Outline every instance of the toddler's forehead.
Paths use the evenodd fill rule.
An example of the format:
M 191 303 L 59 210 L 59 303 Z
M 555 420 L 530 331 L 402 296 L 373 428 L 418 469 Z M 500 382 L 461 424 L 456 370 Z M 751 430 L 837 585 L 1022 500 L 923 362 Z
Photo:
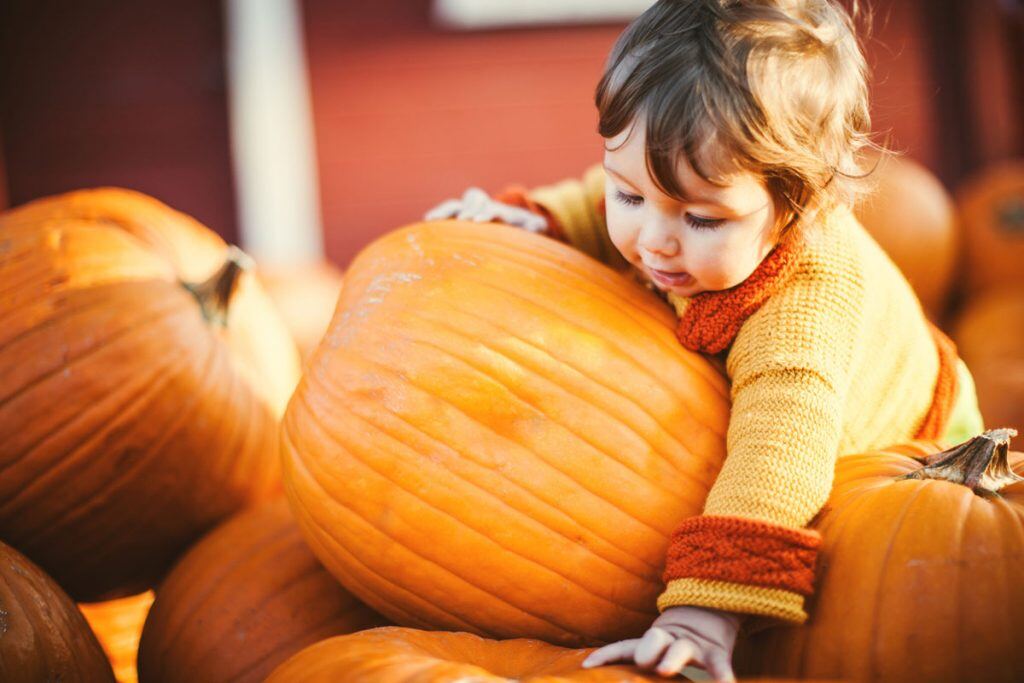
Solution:
M 707 121 L 687 137 L 698 142 L 688 154 L 681 134 L 654 141 L 648 137 L 645 116 L 639 115 L 615 137 L 603 139 L 606 156 L 620 157 L 626 154 L 637 161 L 642 154 L 646 162 L 633 164 L 644 174 L 646 180 L 661 184 L 651 177 L 651 168 L 657 166 L 655 159 L 663 159 L 668 162 L 660 166 L 675 168 L 676 181 L 684 185 L 687 177 L 692 178 L 695 173 L 702 181 L 717 187 L 726 187 L 752 179 L 762 180 L 758 172 L 746 167 L 734 152 L 731 145 Z

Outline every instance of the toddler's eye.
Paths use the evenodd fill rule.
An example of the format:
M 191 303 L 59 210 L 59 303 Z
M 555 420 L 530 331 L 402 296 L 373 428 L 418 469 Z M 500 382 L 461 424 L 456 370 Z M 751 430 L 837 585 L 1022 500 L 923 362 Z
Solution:
M 628 206 L 635 206 L 639 205 L 643 202 L 643 198 L 641 196 L 626 194 L 619 190 L 616 190 L 615 195 L 616 200 Z
M 724 223 L 726 219 L 714 219 L 697 216 L 686 212 L 685 216 L 688 223 L 695 229 L 712 229 L 717 227 Z

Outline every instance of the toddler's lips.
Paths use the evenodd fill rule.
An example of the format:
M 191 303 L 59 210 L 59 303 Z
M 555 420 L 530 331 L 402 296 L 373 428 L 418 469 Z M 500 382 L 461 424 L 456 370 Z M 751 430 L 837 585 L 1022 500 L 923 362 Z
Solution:
M 647 267 L 647 269 L 654 281 L 659 285 L 663 287 L 676 287 L 685 286 L 691 284 L 694 280 L 693 276 L 684 271 L 662 271 Z

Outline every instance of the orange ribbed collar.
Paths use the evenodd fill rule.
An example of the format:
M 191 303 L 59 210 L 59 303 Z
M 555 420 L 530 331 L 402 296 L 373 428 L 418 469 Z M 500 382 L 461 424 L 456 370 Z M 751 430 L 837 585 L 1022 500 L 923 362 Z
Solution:
M 731 345 L 744 322 L 781 288 L 798 266 L 805 242 L 794 229 L 769 254 L 745 281 L 727 290 L 700 293 L 690 298 L 689 303 L 679 319 L 676 331 L 677 338 L 687 349 L 706 354 L 717 354 L 727 349 Z

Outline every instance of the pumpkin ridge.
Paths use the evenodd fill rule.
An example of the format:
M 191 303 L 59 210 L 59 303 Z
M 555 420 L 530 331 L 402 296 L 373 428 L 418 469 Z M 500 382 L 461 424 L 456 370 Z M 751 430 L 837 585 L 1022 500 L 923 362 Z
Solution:
M 264 654 L 264 656 L 236 672 L 235 677 L 238 679 L 242 679 L 251 671 L 261 666 L 268 660 L 272 658 L 283 650 L 293 649 L 293 644 L 303 638 L 305 634 L 299 634 L 283 642 L 275 648 Z M 337 619 L 337 615 L 331 614 L 325 619 L 309 628 L 309 632 L 317 632 Z M 312 568 L 309 573 L 315 572 L 318 568 Z M 296 653 L 300 650 L 295 650 Z
M 224 582 L 226 577 L 234 572 L 244 563 L 251 558 L 251 555 L 239 555 L 231 558 L 228 562 L 219 561 L 217 566 L 219 575 L 216 580 L 206 582 L 205 590 L 187 605 L 178 605 L 172 615 L 184 615 L 171 631 L 171 624 L 164 628 L 165 637 L 161 641 L 161 650 L 172 651 L 178 647 L 181 636 L 188 630 L 184 627 L 189 625 L 187 615 L 201 611 L 206 605 L 211 597 Z M 287 528 L 281 528 L 269 536 L 270 542 L 280 539 L 288 534 Z M 201 537 L 196 543 L 204 540 L 222 527 L 217 527 Z
M 591 528 L 552 501 L 543 498 L 535 491 L 524 484 L 508 478 L 496 472 L 506 484 L 523 492 L 542 506 L 549 509 L 572 524 L 578 525 L 608 546 L 619 553 L 625 554 L 625 551 L 615 545 L 596 530 Z M 469 486 L 501 502 L 503 506 L 525 520 L 528 524 L 532 522 L 545 532 L 569 542 L 573 541 L 572 537 L 533 519 L 528 511 L 519 508 L 499 498 L 491 491 L 475 484 L 464 476 L 457 473 L 449 468 L 444 468 L 453 476 L 459 479 Z M 433 442 L 438 443 L 456 453 L 462 459 L 466 460 L 474 467 L 487 471 L 494 472 L 493 468 L 474 460 L 469 452 L 457 449 L 441 442 L 437 437 L 426 432 L 394 412 L 387 411 L 395 418 Z M 660 585 L 657 581 L 627 567 L 597 551 L 591 546 L 587 547 L 597 558 L 645 583 Z M 369 422 L 383 434 L 400 442 L 391 432 L 364 418 L 364 422 Z M 637 557 L 637 561 L 657 571 L 657 568 Z
M 600 377 L 591 376 L 568 360 L 557 357 L 548 350 L 518 335 L 513 331 L 496 321 L 492 321 L 462 309 L 457 309 L 459 313 L 475 319 L 486 325 L 490 325 L 515 339 L 516 341 L 549 359 L 554 363 L 563 366 L 579 377 L 598 385 L 625 403 L 634 406 L 637 412 L 656 426 L 656 431 L 662 432 L 665 440 L 678 442 L 681 449 L 686 450 L 681 441 L 681 434 L 674 433 L 672 429 L 664 424 L 640 403 Z M 410 316 L 444 325 L 441 318 L 425 317 L 422 312 L 415 312 Z M 666 454 L 666 461 L 677 471 L 679 463 L 672 463 Z M 629 425 L 630 431 L 644 438 L 636 429 Z M 527 368 L 517 357 L 516 363 Z M 495 348 L 478 341 L 490 350 Z M 612 408 L 601 408 L 613 414 Z M 562 387 L 577 397 L 583 397 Z M 534 367 L 529 367 L 530 370 L 538 374 Z M 686 451 L 688 456 L 692 457 L 692 453 Z M 505 354 L 504 350 L 498 352 Z
M 178 314 L 182 313 L 181 302 L 176 302 L 149 312 L 145 315 L 90 345 L 77 355 L 52 370 L 46 372 L 26 384 L 16 393 L 0 398 L 0 409 L 5 408 L 8 403 L 47 379 L 68 369 L 98 351 L 103 351 L 111 342 L 123 342 L 125 337 L 136 332 L 164 316 L 170 313 Z M 48 322 L 43 320 L 43 324 L 33 326 L 3 345 L 5 347 L 22 337 L 36 332 Z M 110 303 L 101 301 L 98 309 Z
M 209 391 L 207 383 L 217 375 L 211 370 L 218 355 L 218 349 L 216 344 L 210 344 L 203 365 L 204 371 L 197 375 L 201 382 L 191 394 L 192 402 L 177 411 L 174 418 L 164 427 L 162 436 L 156 443 L 161 448 L 172 440 L 176 435 L 177 431 L 189 423 L 190 419 L 202 404 L 201 397 L 207 395 Z M 152 517 L 152 512 L 148 513 L 144 510 L 140 510 L 134 515 L 126 515 L 121 519 L 122 524 L 129 521 L 133 522 L 136 528 L 143 527 Z M 136 462 L 131 470 L 124 470 L 120 472 L 118 478 L 108 483 L 114 485 L 125 480 L 125 475 L 138 469 L 151 460 L 142 458 Z M 112 524 L 107 537 L 116 535 L 125 528 Z M 157 456 L 160 452 L 160 448 L 150 448 L 150 459 Z M 233 376 L 231 382 L 237 381 Z M 173 377 L 168 377 L 169 382 Z
M 158 393 L 159 385 L 154 388 L 151 384 L 165 368 L 173 366 L 173 361 L 179 360 L 179 358 L 171 358 L 164 366 L 156 368 L 151 375 L 143 379 L 137 379 L 134 385 L 120 385 L 119 388 L 127 386 L 132 390 L 126 397 L 111 395 L 104 397 L 112 404 L 121 404 L 135 400 L 142 396 L 151 396 Z M 59 472 L 60 467 L 55 472 L 48 462 L 43 472 L 0 504 L 0 515 L 9 516 L 8 507 L 13 505 L 16 511 L 18 501 L 26 495 L 35 491 L 37 487 L 47 482 Z M 0 468 L 0 475 L 4 474 L 8 469 L 16 466 L 27 457 L 31 456 L 39 447 L 44 445 L 55 435 L 51 432 L 27 446 L 23 451 L 17 454 Z M 71 416 L 70 420 L 61 424 L 58 428 L 62 430 L 76 423 L 99 408 L 106 407 L 107 403 L 102 399 L 93 403 L 84 410 Z M 73 455 L 97 439 L 109 432 L 103 430 L 111 424 L 108 422 L 86 439 L 76 448 L 69 453 Z M 48 530 L 52 530 L 52 523 L 45 523 L 46 528 L 30 531 L 27 535 L 45 535 Z M 59 466 L 63 467 L 70 463 L 62 462 Z
M 77 306 L 68 306 L 60 310 L 65 314 L 71 316 L 100 310 L 109 305 L 109 302 L 100 297 L 74 297 L 84 299 L 84 303 Z M 21 341 L 26 337 L 38 332 L 41 328 L 52 325 L 52 321 L 43 319 L 18 331 L 14 336 L 6 339 L 0 338 L 0 347 L 6 348 Z M 18 313 L 17 306 L 12 306 L 9 310 L 7 315 L 0 315 L 0 330 L 4 329 L 9 324 L 9 318 L 13 317 Z M 7 398 L 0 397 L 0 408 Z M 176 306 L 167 306 L 167 310 L 170 310 Z M 99 285 L 104 288 L 111 285 Z M 89 288 L 94 291 L 98 288 Z M 78 290 L 79 293 L 86 290 Z M 0 295 L 5 294 L 1 290 Z
M 183 365 L 182 360 L 187 360 L 187 354 L 182 351 L 176 357 L 172 356 L 161 366 L 155 368 L 149 376 L 139 382 L 138 389 L 116 401 L 110 401 L 123 407 L 117 413 L 117 417 L 104 424 L 89 437 L 82 440 L 76 448 L 65 454 L 56 467 L 49 467 L 4 503 L 3 507 L 14 506 L 16 514 L 18 499 L 35 492 L 37 488 L 60 483 L 62 476 L 65 480 L 69 475 L 66 470 L 82 463 L 74 455 L 93 446 L 95 441 L 117 433 L 118 428 L 124 425 L 131 426 L 139 413 L 144 412 L 147 407 L 144 402 L 158 395 L 171 379 L 166 373 L 169 368 Z M 79 497 L 78 502 L 70 503 L 52 519 L 35 518 L 40 528 L 33 529 L 28 527 L 23 530 L 24 535 L 32 536 L 34 541 L 43 541 L 63 523 L 96 505 L 96 495 L 123 478 L 123 474 L 134 470 L 136 465 L 145 460 L 139 459 L 128 469 L 120 471 L 114 480 L 102 482 L 104 488 Z M 19 460 L 31 454 L 37 447 L 46 442 L 45 438 L 35 443 L 28 451 L 18 455 Z M 141 404 L 135 412 L 129 412 L 123 408 L 129 404 Z M 93 409 L 106 405 L 101 401 L 97 401 L 89 407 Z M 126 439 L 132 435 L 129 431 L 121 436 Z M 14 514 L 2 509 L 2 515 Z M 88 411 L 75 415 L 76 419 Z M 10 465 L 17 464 L 13 460 Z
M 422 561 L 432 565 L 442 572 L 451 576 L 471 590 L 475 590 L 485 594 L 508 607 L 512 610 L 553 627 L 559 631 L 567 634 L 571 633 L 558 624 L 514 605 L 484 589 L 445 566 L 415 550 L 403 544 L 402 548 Z M 343 506 L 332 499 L 330 503 L 334 506 L 348 511 L 362 523 L 381 535 L 397 543 L 397 539 L 376 527 L 361 513 L 352 508 Z M 303 462 L 303 467 L 307 472 L 311 479 L 324 493 L 328 492 L 324 486 L 310 471 Z M 484 630 L 474 624 L 468 623 L 456 615 L 452 615 L 460 622 L 467 623 L 469 630 L 478 633 Z M 424 602 L 436 608 L 443 613 L 450 614 L 447 610 L 442 609 L 426 598 L 421 598 Z M 321 532 L 337 545 L 341 544 L 335 537 L 322 530 Z M 326 434 L 328 438 L 333 440 L 330 434 Z M 359 561 L 364 566 L 370 567 Z
M 360 458 L 354 458 L 354 460 L 406 493 L 427 505 L 440 514 L 453 520 L 470 532 L 495 545 L 501 550 L 512 554 L 529 564 L 534 565 L 541 571 L 546 571 L 572 582 L 586 593 L 599 600 L 610 604 L 614 607 L 641 615 L 650 616 L 648 612 L 618 604 L 611 599 L 597 593 L 554 568 L 543 565 L 538 561 L 522 554 L 516 550 L 506 546 L 484 532 L 471 526 L 463 519 L 427 500 L 418 496 L 412 491 Z M 564 630 L 570 630 L 559 623 L 529 611 L 496 595 L 480 586 L 478 582 L 474 587 L 484 592 L 507 605 Z M 407 543 L 403 546 L 424 560 L 432 563 L 467 583 L 471 583 L 469 579 L 460 575 L 454 568 L 448 567 L 414 550 Z M 375 427 L 376 425 L 355 414 L 357 420 Z M 339 446 L 334 436 L 328 432 L 326 436 Z M 398 539 L 378 529 L 379 532 L 391 538 L 397 543 Z M 385 433 L 388 438 L 394 438 Z M 456 474 L 459 479 L 463 478 Z
M 193 663 L 199 671 L 210 670 L 204 665 L 211 657 L 215 659 L 222 656 L 224 651 L 220 646 L 226 640 L 235 637 L 230 629 L 225 629 L 215 641 L 201 641 L 205 648 L 194 647 L 191 653 L 194 657 Z M 244 558 L 242 562 L 236 565 L 243 568 L 247 564 L 259 566 L 288 553 L 297 543 L 302 543 L 301 539 L 290 539 L 288 543 L 279 547 L 273 553 L 262 553 L 266 548 L 262 547 L 255 553 Z M 273 586 L 267 585 L 267 593 L 258 604 L 249 603 L 246 607 L 254 613 L 259 613 L 265 605 L 282 597 L 288 590 L 282 586 Z M 315 561 L 302 568 L 298 574 L 290 575 L 285 583 L 293 583 L 324 569 Z M 248 670 L 257 666 L 289 643 L 307 636 L 307 633 L 296 633 L 293 639 L 282 644 L 276 649 L 266 653 L 262 659 L 252 663 Z M 224 572 L 214 587 L 206 594 L 207 598 L 216 593 L 219 587 L 230 593 L 233 586 L 225 586 L 224 582 L 229 572 Z M 284 527 L 271 543 L 278 542 L 291 533 Z M 326 620 L 316 626 L 319 627 L 337 618 L 337 614 L 329 614 Z M 242 679 L 242 671 L 234 674 L 236 679 Z
M 626 470 L 643 479 L 643 474 L 613 454 L 593 442 L 584 435 L 551 416 L 525 398 L 499 379 L 465 358 L 428 341 L 409 338 L 412 343 L 427 346 L 441 352 L 450 358 L 460 362 L 501 387 L 517 400 L 532 409 L 551 422 L 576 437 L 582 442 L 620 465 Z M 542 381 L 546 381 L 557 389 L 579 399 L 584 398 L 560 385 L 541 376 L 537 377 Z M 677 469 L 672 461 L 663 453 L 652 448 L 652 452 L 671 470 Z M 485 348 L 489 351 L 506 359 L 511 360 L 508 356 L 481 340 L 474 340 L 476 344 Z M 672 494 L 672 489 L 657 482 L 658 487 L 667 494 Z M 640 440 L 647 440 L 627 425 L 627 429 Z M 659 531 L 654 527 L 644 523 L 646 526 L 668 539 L 668 534 Z M 453 334 L 468 340 L 468 337 L 456 330 L 452 330 Z M 415 386 L 409 379 L 405 380 Z
M 327 553 L 322 546 L 329 544 L 347 556 L 349 566 L 358 565 L 374 580 L 390 586 L 394 592 L 403 593 L 411 596 L 411 602 L 424 604 L 429 609 L 440 613 L 445 616 L 447 621 L 457 623 L 457 628 L 468 631 L 480 631 L 477 627 L 451 612 L 393 582 L 380 573 L 374 570 L 353 553 L 340 541 L 321 527 L 304 506 L 302 499 L 290 498 L 294 511 L 304 510 L 310 518 L 309 524 L 313 530 L 302 533 L 306 541 L 318 558 Z M 346 580 L 342 584 L 372 608 L 382 613 L 401 614 L 403 623 L 416 624 L 425 629 L 430 624 L 381 597 L 378 591 L 366 588 L 366 581 L 355 577 L 351 571 L 344 571 L 333 566 L 328 567 L 328 571 L 337 578 L 335 571 L 346 575 Z M 304 473 L 300 474 L 322 490 L 321 486 L 297 456 L 290 459 Z M 375 532 L 377 530 L 356 513 L 349 513 Z M 371 601 L 361 596 L 370 595 L 375 603 L 385 605 L 387 609 L 379 609 Z M 335 501 L 333 506 L 348 510 Z M 352 590 L 349 586 L 358 586 L 360 590 Z M 317 547 L 321 549 L 321 554 L 315 553 Z
M 636 317 L 636 308 L 620 305 L 625 303 L 621 297 L 614 297 L 604 288 L 595 288 L 590 294 L 642 328 L 663 348 L 677 350 L 681 346 L 674 336 L 674 324 L 671 319 L 674 315 L 670 307 L 659 302 L 659 308 L 664 308 L 667 315 L 666 323 L 669 327 L 665 329 L 668 334 L 663 336 L 663 331 L 658 324 L 652 324 L 652 320 L 657 321 L 657 316 L 644 310 L 645 316 Z M 688 368 L 694 371 L 707 381 L 709 388 L 728 400 L 729 394 L 728 389 L 723 389 L 721 378 L 708 369 L 704 363 L 693 362 L 694 355 L 675 353 L 687 363 Z M 521 291 L 505 289 L 488 280 L 474 277 L 467 272 L 466 277 L 473 280 L 479 284 L 527 302 L 551 314 L 555 317 L 564 318 L 564 312 L 554 311 L 536 300 L 525 297 Z M 530 277 L 543 279 L 553 285 L 555 290 L 563 290 L 567 287 L 565 280 L 548 274 L 545 268 L 529 269 Z M 628 357 L 634 357 L 627 348 L 616 347 L 617 351 Z M 589 329 L 574 321 L 573 324 L 589 332 Z M 638 362 L 639 367 L 645 366 Z
M 475 281 L 478 286 L 499 292 L 507 298 L 515 298 L 543 311 L 554 319 L 559 319 L 572 325 L 592 336 L 597 336 L 593 330 L 575 319 L 571 319 L 563 312 L 559 312 L 536 300 L 523 296 L 520 291 L 506 289 L 486 280 L 477 279 L 467 275 L 465 279 Z M 627 358 L 647 377 L 655 384 L 662 386 L 668 394 L 673 395 L 672 386 L 636 358 L 632 350 L 608 339 L 603 341 L 622 357 Z M 716 431 L 709 422 L 699 417 L 703 404 L 686 404 L 687 409 L 696 421 L 717 437 L 725 439 L 725 433 Z M 703 369 L 697 372 L 705 382 L 706 389 L 720 395 L 726 400 L 730 400 L 728 391 L 722 387 L 726 384 L 719 374 L 717 383 L 712 383 Z M 699 354 L 682 349 L 678 343 L 673 340 L 676 358 L 684 361 L 691 370 L 695 367 L 693 360 Z M 652 338 L 660 339 L 660 335 L 651 335 Z
M 506 441 L 510 442 L 520 449 L 535 456 L 536 460 L 544 464 L 551 470 L 564 477 L 571 478 L 568 473 L 556 466 L 554 462 L 533 451 L 529 446 L 517 440 L 496 431 L 487 425 L 479 423 L 469 415 L 465 411 L 441 396 L 430 394 L 436 400 L 479 425 L 481 429 L 489 432 Z M 609 507 L 626 517 L 632 518 L 657 536 L 664 538 L 667 544 L 668 536 L 646 522 L 637 518 L 614 502 L 606 499 L 594 491 L 576 482 L 583 490 L 606 503 Z M 394 369 L 367 357 L 357 358 L 358 362 L 373 365 L 387 373 L 399 375 Z M 403 380 L 406 386 L 413 387 L 421 392 L 429 394 L 425 389 L 410 378 L 404 377 Z M 591 446 L 596 451 L 610 458 L 615 458 L 610 454 L 597 447 Z M 320 385 L 327 391 L 338 397 L 331 387 Z M 336 444 L 340 444 L 333 433 L 327 433 Z M 565 428 L 568 433 L 578 436 L 571 430 Z M 590 445 L 586 439 L 579 437 L 581 441 Z M 363 422 L 368 422 L 363 418 L 355 416 Z M 449 356 L 454 359 L 463 362 L 455 356 Z M 635 473 L 640 474 L 631 468 L 625 467 Z M 429 343 L 422 344 L 435 348 Z
M 230 374 L 230 382 L 225 388 L 224 395 L 231 398 L 218 405 L 219 411 L 211 414 L 211 419 L 216 418 L 216 425 L 231 424 L 230 439 L 225 441 L 231 442 L 238 453 L 246 453 L 251 457 L 260 455 L 261 448 L 246 448 L 259 431 L 254 427 L 264 421 L 260 419 L 262 396 L 251 387 L 238 372 Z M 220 465 L 226 469 L 212 470 L 210 476 L 196 484 L 198 489 L 207 481 L 227 482 L 236 480 L 233 474 L 241 469 L 251 469 L 251 463 L 242 457 L 236 457 L 226 461 L 221 460 Z M 229 421 L 224 419 L 228 406 L 232 402 L 244 401 L 247 407 L 246 420 Z M 211 350 L 214 362 L 231 366 L 231 357 L 216 345 L 212 345 Z M 275 465 L 279 465 L 279 449 L 274 448 Z M 216 495 L 215 491 L 210 495 Z
M 163 634 L 171 634 L 162 640 L 161 646 L 168 650 L 176 648 L 184 626 L 188 624 L 186 615 L 200 611 L 206 604 L 210 596 L 223 581 L 224 577 L 236 571 L 238 567 L 249 555 L 240 553 L 231 558 L 229 562 L 218 561 L 217 566 L 220 575 L 213 581 L 205 582 L 204 590 L 197 594 L 187 593 L 190 600 L 187 604 L 181 601 L 173 612 L 172 616 L 182 615 L 178 621 L 172 622 L 163 628 Z M 193 581 L 196 577 L 192 574 L 183 576 L 179 575 L 176 583 L 173 587 L 177 588 L 188 579 Z M 273 540 L 288 533 L 285 529 L 279 529 L 268 537 Z M 201 542 L 217 531 L 219 527 L 204 534 L 197 542 Z M 251 545 L 245 549 L 248 554 L 252 549 Z M 177 567 L 177 562 L 172 570 Z
M 962 496 L 959 516 L 957 550 L 955 556 L 955 562 L 958 567 L 957 580 L 952 590 L 956 592 L 957 613 L 954 627 L 960 642 L 967 642 L 962 638 L 966 635 L 970 638 L 971 634 L 964 634 L 963 627 L 965 620 L 963 616 L 963 602 L 958 598 L 962 592 L 963 578 L 971 579 L 969 576 L 965 577 L 965 569 L 968 565 L 965 562 L 964 547 L 967 523 L 972 509 L 972 499 L 975 494 L 968 496 Z M 971 676 L 957 667 L 956 674 L 961 680 L 969 680 Z
M 839 519 L 829 516 L 825 517 L 821 526 L 816 526 L 823 536 L 822 554 L 825 558 L 825 563 L 819 563 L 819 573 L 823 564 L 828 564 L 826 553 L 830 552 L 832 547 L 839 546 L 840 539 L 845 537 L 842 533 L 856 526 L 850 523 L 855 516 L 854 511 L 865 505 L 870 507 L 875 505 L 870 494 L 877 492 L 877 488 L 858 488 L 846 495 L 842 502 L 844 509 L 851 511 Z M 800 642 L 801 651 L 799 657 L 800 665 L 798 677 L 806 677 L 805 672 L 809 669 L 807 657 L 813 657 L 815 653 L 813 649 L 807 647 L 807 642 Z M 813 614 L 817 593 L 809 598 L 808 611 Z M 843 670 L 834 673 L 830 672 L 829 676 L 843 678 L 849 674 Z M 820 583 L 820 572 L 816 577 L 816 585 Z M 844 659 L 842 669 L 846 668 Z
M 192 395 L 195 399 L 192 404 L 177 412 L 176 419 L 168 424 L 160 441 L 161 445 L 168 443 L 176 436 L 176 432 L 186 426 L 194 413 L 202 404 L 200 397 L 207 395 L 206 382 L 217 376 L 212 369 L 217 361 L 221 360 L 222 354 L 217 344 L 210 344 L 205 359 L 205 371 L 198 375 L 203 383 Z M 108 530 L 107 538 L 115 536 L 127 529 L 126 523 L 130 522 L 136 528 L 144 528 L 158 511 L 155 506 L 150 506 L 133 515 L 120 518 L 121 526 L 112 523 Z M 246 439 L 251 436 L 260 432 L 258 423 L 250 419 L 248 429 L 243 433 Z M 237 453 L 245 454 L 244 442 L 234 447 Z M 232 386 L 241 380 L 233 372 L 230 380 Z M 217 414 L 217 424 L 223 424 L 223 414 Z M 208 533 L 217 524 L 215 520 L 206 528 Z M 224 411 L 229 402 L 224 400 L 221 404 Z M 260 449 L 250 449 L 250 453 L 256 452 Z M 152 449 L 153 454 L 157 453 L 157 449 Z M 139 467 L 145 462 L 140 460 Z
M 529 488 L 524 484 L 508 478 L 498 473 L 506 483 L 527 494 L 538 502 L 571 522 L 580 526 L 615 550 L 624 552 L 599 533 L 574 517 L 555 503 L 543 498 L 535 491 Z M 457 449 L 450 445 L 444 443 L 434 435 L 427 432 L 393 411 L 378 405 L 376 410 L 382 410 L 406 425 L 411 430 L 423 435 L 427 439 L 446 448 L 479 469 L 494 472 L 493 468 L 475 460 L 470 452 Z M 561 532 L 533 519 L 527 512 L 495 496 L 493 492 L 475 484 L 464 476 L 449 468 L 445 468 L 452 476 L 458 478 L 469 486 L 478 490 L 499 501 L 505 507 L 525 519 L 528 523 L 533 522 L 544 531 L 571 542 L 571 537 Z M 368 418 L 354 413 L 354 402 L 348 401 L 348 412 L 398 443 L 404 443 L 388 430 Z M 606 557 L 589 548 L 598 558 L 646 583 L 660 584 Z M 543 458 L 537 457 L 539 461 L 547 463 Z M 333 391 L 329 388 L 324 388 L 328 393 Z
M 891 540 L 896 538 L 903 528 L 903 524 L 912 504 L 925 493 L 926 487 L 922 486 L 910 494 L 901 507 L 894 525 L 895 528 L 891 536 L 880 566 L 880 576 L 885 577 L 891 557 L 894 544 Z M 868 658 L 869 669 L 870 673 L 869 680 L 882 680 L 881 675 L 880 655 L 878 648 L 880 644 L 876 641 L 870 651 Z M 874 597 L 872 615 L 872 631 L 876 633 L 879 631 L 879 620 L 882 612 L 881 605 L 884 591 L 879 589 Z

